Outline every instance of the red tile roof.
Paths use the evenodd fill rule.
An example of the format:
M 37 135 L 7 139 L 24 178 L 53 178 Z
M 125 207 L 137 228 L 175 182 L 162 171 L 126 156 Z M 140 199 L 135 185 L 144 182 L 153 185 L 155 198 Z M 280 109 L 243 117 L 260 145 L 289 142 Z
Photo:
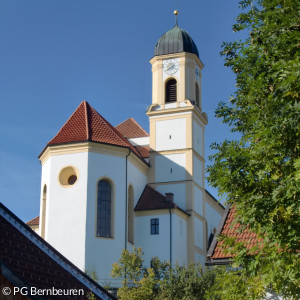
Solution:
M 26 223 L 28 225 L 39 225 L 39 216 L 35 217 L 35 218 L 31 220 Z
M 79 142 L 87 142 L 87 141 L 107 144 L 124 147 L 131 149 L 137 156 L 143 159 L 139 153 L 127 140 L 123 135 L 106 120 L 93 108 L 85 101 L 83 101 L 67 121 L 57 134 L 46 146 L 50 146 L 60 144 Z
M 144 137 L 150 135 L 132 118 L 130 118 L 128 119 L 116 126 L 116 130 L 117 129 L 127 138 L 133 138 Z
M 150 186 L 151 185 L 146 185 L 142 194 L 134 210 L 137 211 L 154 210 L 161 209 L 165 209 L 176 208 L 189 215 L 188 213 L 179 207 L 173 202 L 169 201 L 166 200 L 166 196 L 163 195 Z
M 145 158 L 149 158 L 149 154 L 150 148 L 149 146 L 135 146 L 135 147 L 144 159 Z
M 74 289 L 79 290 L 83 289 L 85 295 L 62 296 L 63 299 L 86 300 L 88 291 L 92 290 L 97 300 L 104 299 L 115 299 L 114 297 L 80 270 L 38 235 L 30 229 L 18 218 L 3 205 L 0 202 L 0 268 L 6 279 L 10 281 L 15 286 L 26 286 L 30 293 L 30 287 L 35 287 L 38 289 L 57 289 L 67 290 Z M 47 299 L 52 299 L 57 297 L 46 296 Z
M 225 259 L 232 258 L 232 254 L 228 253 L 225 253 L 224 245 L 224 241 L 218 241 L 216 236 L 220 234 L 229 237 L 236 238 L 236 242 L 243 242 L 249 250 L 253 248 L 253 246 L 257 246 L 262 240 L 259 239 L 256 234 L 250 231 L 249 228 L 240 231 L 241 227 L 240 223 L 235 223 L 235 208 L 233 207 L 231 208 L 227 207 L 222 221 L 221 222 L 215 237 L 208 252 L 208 258 L 212 260 L 221 259 Z

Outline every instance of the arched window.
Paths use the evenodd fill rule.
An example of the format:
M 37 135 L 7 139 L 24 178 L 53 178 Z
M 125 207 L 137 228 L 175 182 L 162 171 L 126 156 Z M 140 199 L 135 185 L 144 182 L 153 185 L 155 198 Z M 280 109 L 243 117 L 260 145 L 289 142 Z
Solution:
M 177 100 L 177 81 L 175 79 L 171 79 L 167 81 L 165 89 L 165 102 L 167 103 L 172 102 L 176 102 Z
M 42 209 L 41 222 L 40 227 L 41 225 L 40 233 L 41 231 L 41 237 L 44 238 L 45 238 L 45 234 L 46 218 L 46 207 L 47 191 L 47 187 L 48 186 L 44 185 L 42 197 Z
M 199 88 L 198 83 L 195 83 L 195 94 L 196 106 L 197 104 L 200 108 L 200 101 L 199 92 Z
M 134 193 L 133 188 L 131 185 L 128 190 L 128 242 L 133 243 L 134 243 Z
M 100 237 L 112 237 L 112 190 L 110 182 L 106 180 L 100 180 L 98 183 L 98 187 L 97 208 L 97 236 Z

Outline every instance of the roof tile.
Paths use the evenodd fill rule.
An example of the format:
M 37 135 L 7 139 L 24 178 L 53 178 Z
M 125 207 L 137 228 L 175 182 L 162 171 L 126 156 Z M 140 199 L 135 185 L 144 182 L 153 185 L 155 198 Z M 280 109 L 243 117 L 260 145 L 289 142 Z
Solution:
M 84 142 L 88 141 L 108 144 L 118 146 L 125 147 L 131 149 L 139 158 L 143 159 L 142 155 L 138 152 L 124 136 L 85 101 L 83 101 L 67 121 L 57 134 L 46 146 L 50 146 L 59 144 L 79 142 Z
M 26 223 L 28 225 L 39 225 L 39 216 L 35 217 L 35 218 L 31 220 Z
M 126 138 L 133 138 L 144 137 L 150 135 L 132 118 L 130 118 L 128 119 L 116 126 L 116 129 L 120 131 Z
M 146 186 L 135 208 L 135 211 L 153 210 L 160 209 L 176 208 L 177 207 L 173 202 L 167 201 L 165 196 L 164 196 L 149 185 L 146 185 Z
M 250 231 L 248 227 L 240 231 L 242 227 L 240 223 L 235 223 L 235 207 L 232 207 L 229 211 L 226 218 L 224 223 L 220 231 L 220 234 L 229 237 L 237 238 L 236 239 L 237 242 L 243 242 L 249 250 L 260 243 L 262 240 L 258 238 L 256 234 Z M 233 256 L 229 253 L 226 253 L 225 249 L 229 247 L 223 247 L 224 241 L 217 241 L 213 250 L 213 254 L 208 258 L 213 259 L 223 259 L 230 258 Z
M 149 146 L 135 146 L 135 147 L 143 158 L 149 158 L 149 154 L 150 148 Z

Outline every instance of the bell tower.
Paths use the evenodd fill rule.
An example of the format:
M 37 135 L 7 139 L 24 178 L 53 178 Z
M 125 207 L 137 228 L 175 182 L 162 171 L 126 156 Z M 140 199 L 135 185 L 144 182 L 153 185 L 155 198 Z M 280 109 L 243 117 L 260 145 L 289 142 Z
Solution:
M 149 61 L 152 65 L 152 80 L 153 84 L 152 97 L 152 105 L 157 105 L 160 109 L 171 108 L 185 107 L 188 100 L 201 111 L 201 71 L 204 67 L 199 57 L 198 49 L 189 34 L 178 26 L 177 19 L 178 11 L 175 11 L 176 19 L 176 25 L 166 33 L 160 37 L 155 47 L 155 56 Z
M 147 111 L 150 123 L 150 160 L 151 168 L 149 182 L 151 186 L 161 193 L 174 193 L 174 202 L 177 206 L 190 214 L 187 223 L 187 246 L 188 262 L 199 262 L 206 254 L 206 224 L 204 204 L 205 192 L 205 182 L 204 177 L 205 167 L 204 144 L 204 132 L 207 121 L 207 114 L 202 112 L 201 89 L 201 71 L 204 67 L 199 57 L 198 49 L 189 34 L 178 26 L 177 21 L 178 11 L 175 11 L 176 23 L 173 28 L 160 37 L 155 47 L 154 57 L 149 61 L 152 65 L 152 103 Z

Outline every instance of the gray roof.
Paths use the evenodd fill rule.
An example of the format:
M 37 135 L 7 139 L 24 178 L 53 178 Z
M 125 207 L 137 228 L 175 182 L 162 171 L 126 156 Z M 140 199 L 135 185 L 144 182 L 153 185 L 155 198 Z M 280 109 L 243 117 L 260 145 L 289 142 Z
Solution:
M 193 53 L 199 57 L 198 49 L 197 49 L 196 45 L 193 40 L 187 32 L 176 25 L 172 28 L 172 29 L 168 31 L 160 37 L 155 47 L 155 51 L 154 56 L 160 55 L 176 53 L 183 52 Z

